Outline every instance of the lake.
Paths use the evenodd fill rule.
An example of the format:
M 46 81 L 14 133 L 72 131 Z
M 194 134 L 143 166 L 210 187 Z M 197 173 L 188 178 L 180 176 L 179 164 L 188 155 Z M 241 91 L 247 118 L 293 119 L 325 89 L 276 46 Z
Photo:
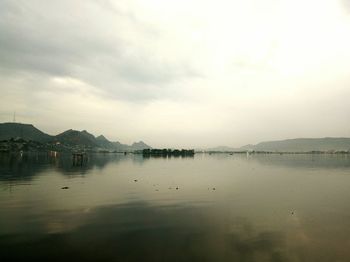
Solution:
M 197 154 L 193 157 L 180 158 L 144 158 L 140 155 L 102 154 L 91 154 L 82 166 L 74 166 L 70 154 L 37 154 L 21 155 L 0 154 L 0 261 L 139 261 L 350 261 L 350 155 L 313 155 L 309 154 L 283 155 Z

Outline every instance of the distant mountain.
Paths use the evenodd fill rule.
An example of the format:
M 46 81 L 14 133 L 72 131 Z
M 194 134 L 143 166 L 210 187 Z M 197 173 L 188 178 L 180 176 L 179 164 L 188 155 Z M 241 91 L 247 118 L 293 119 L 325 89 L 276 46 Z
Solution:
M 143 142 L 141 141 L 139 142 L 135 142 L 130 146 L 131 145 L 122 144 L 119 142 L 112 142 L 114 147 L 117 151 L 133 151 L 147 149 L 151 149 L 151 147 Z
M 237 151 L 241 150 L 236 148 L 225 146 L 216 146 L 218 147 L 209 148 L 205 149 L 205 151 L 220 152 L 230 152 Z M 204 149 L 198 149 L 195 151 L 201 151 Z
M 131 145 L 122 144 L 119 142 L 112 142 L 110 141 L 102 135 L 96 137 L 85 130 L 84 131 L 68 130 L 54 137 L 54 141 L 64 144 L 72 146 L 88 146 L 88 147 L 104 149 L 120 151 L 132 151 L 145 149 L 152 148 L 141 141 L 136 143 L 134 143 L 130 146 Z
M 15 138 L 20 137 L 26 140 L 30 140 L 39 142 L 44 143 L 50 141 L 53 137 L 41 131 L 30 124 L 12 123 L 0 123 L 0 140 L 8 140 L 12 138 Z
M 129 145 L 123 144 L 117 141 L 116 142 L 112 142 L 113 146 L 116 151 L 129 151 Z
M 0 123 L 0 141 L 19 137 L 26 140 L 30 140 L 42 143 L 52 143 L 59 142 L 64 145 L 71 146 L 76 146 L 87 147 L 97 149 L 103 149 L 121 151 L 132 151 L 146 149 L 150 149 L 151 147 L 142 141 L 136 142 L 131 145 L 123 144 L 117 141 L 116 142 L 110 141 L 102 135 L 96 137 L 85 130 L 81 131 L 73 130 L 71 129 L 55 136 L 48 135 L 30 124 L 12 123 Z M 302 138 L 262 142 L 255 145 L 246 145 L 239 148 L 235 148 L 224 146 L 206 149 L 206 151 L 243 151 L 248 150 L 261 151 L 294 152 L 325 151 L 350 151 L 350 138 L 344 138 L 327 137 L 323 138 Z
M 275 141 L 267 141 L 256 144 L 257 145 L 250 144 L 237 148 L 229 147 L 225 146 L 221 146 L 210 148 L 205 149 L 205 151 L 222 152 L 248 151 L 258 151 L 281 152 L 299 152 L 322 151 L 350 151 L 350 138 L 337 138 L 328 137 L 324 138 L 303 138 L 291 139 Z M 200 151 L 203 149 L 198 149 L 195 151 Z
M 81 131 L 71 129 L 61 133 L 55 136 L 51 136 L 41 131 L 30 124 L 10 123 L 0 123 L 0 140 L 7 140 L 19 137 L 28 140 L 36 141 L 42 143 L 56 143 L 58 142 L 63 145 L 70 147 L 80 146 L 81 147 L 87 147 L 97 149 L 103 149 L 121 151 L 132 151 L 145 149 L 152 148 L 146 144 L 142 141 L 133 143 L 131 146 L 118 142 L 114 142 L 110 141 L 102 135 L 96 137 L 92 134 L 85 130 Z
M 56 135 L 53 139 L 54 142 L 59 142 L 66 145 L 73 146 L 80 146 L 95 147 L 99 147 L 95 137 L 91 134 L 84 130 L 85 131 L 79 131 L 70 129 L 60 134 Z
M 254 146 L 253 144 L 248 144 L 239 148 L 241 150 L 253 150 Z
M 132 144 L 130 148 L 133 150 L 140 150 L 147 149 L 151 149 L 151 147 L 146 144 L 142 141 L 138 141 L 140 142 L 136 142 Z
M 115 147 L 113 143 L 105 138 L 103 135 L 101 135 L 95 138 L 96 141 L 99 146 L 99 147 L 107 149 L 115 150 Z
M 296 152 L 319 151 L 328 151 L 332 150 L 339 151 L 346 151 L 350 150 L 350 138 L 335 138 L 327 137 L 325 138 L 303 138 L 291 139 L 276 141 L 272 141 L 262 142 L 255 145 L 247 145 L 240 148 L 243 150 L 267 151 L 290 152 Z

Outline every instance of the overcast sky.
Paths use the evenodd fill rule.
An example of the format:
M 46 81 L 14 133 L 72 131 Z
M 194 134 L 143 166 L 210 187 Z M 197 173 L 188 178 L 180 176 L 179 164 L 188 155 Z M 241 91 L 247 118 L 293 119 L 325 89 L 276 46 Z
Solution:
M 15 110 L 18 122 L 31 123 L 49 134 L 56 134 L 70 128 L 81 130 L 86 129 L 96 135 L 104 134 L 108 139 L 128 143 L 141 140 L 155 147 L 207 147 L 221 145 L 236 146 L 268 140 L 301 137 L 350 136 L 350 0 L 175 0 L 91 0 L 0 0 L 0 85 L 1 91 L 0 122 L 11 122 Z

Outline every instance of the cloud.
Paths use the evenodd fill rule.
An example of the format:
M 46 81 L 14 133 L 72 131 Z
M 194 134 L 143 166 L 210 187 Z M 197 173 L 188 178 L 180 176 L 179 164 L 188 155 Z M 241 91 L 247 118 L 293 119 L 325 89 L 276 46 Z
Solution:
M 9 73 L 31 72 L 54 77 L 67 77 L 76 78 L 95 86 L 119 99 L 134 100 L 149 99 L 159 95 L 159 89 L 154 85 L 160 85 L 164 88 L 175 80 L 196 76 L 195 72 L 186 61 L 178 61 L 161 54 L 157 54 L 152 45 L 146 43 L 151 40 L 155 41 L 162 37 L 156 28 L 151 28 L 136 19 L 134 15 L 118 10 L 114 5 L 112 10 L 106 1 L 90 2 L 78 1 L 73 4 L 69 1 L 48 2 L 36 1 L 29 3 L 25 1 L 2 1 L 0 13 L 1 17 L 0 28 L 1 37 L 0 42 L 0 68 Z
M 347 94 L 348 79 L 350 64 L 350 20 L 346 8 L 348 1 L 265 0 L 263 4 L 258 0 L 241 1 L 225 0 L 209 1 L 189 0 L 167 1 L 111 0 L 79 1 L 3 0 L 0 4 L 0 84 L 2 100 L 0 106 L 0 121 L 8 121 L 16 110 L 21 121 L 35 123 L 53 134 L 68 128 L 85 129 L 128 143 L 142 139 L 153 145 L 176 146 L 215 146 L 219 144 L 236 146 L 268 139 L 302 136 L 346 136 L 350 128 L 346 116 L 347 106 L 337 109 Z M 332 115 L 326 118 L 319 113 L 326 114 L 326 107 Z M 58 119 L 52 127 L 52 118 Z M 313 118 L 312 126 L 308 118 Z M 282 128 L 276 128 L 277 122 Z

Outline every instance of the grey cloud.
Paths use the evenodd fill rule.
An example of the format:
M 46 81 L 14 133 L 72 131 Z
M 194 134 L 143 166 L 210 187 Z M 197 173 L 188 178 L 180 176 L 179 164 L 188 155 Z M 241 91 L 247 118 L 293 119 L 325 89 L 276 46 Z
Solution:
M 137 20 L 134 14 L 123 12 L 119 10 L 108 1 L 95 1 L 96 7 L 91 11 L 85 2 L 74 2 L 81 10 L 72 11 L 74 5 L 69 1 L 51 2 L 36 1 L 32 2 L 22 1 L 1 1 L 0 6 L 0 69 L 9 73 L 30 72 L 52 76 L 65 76 L 77 78 L 91 85 L 96 86 L 111 96 L 119 99 L 134 100 L 149 99 L 167 94 L 166 88 L 177 79 L 192 77 L 197 75 L 185 61 L 180 63 L 157 57 L 143 48 L 142 43 L 131 43 L 119 36 L 124 29 L 122 24 L 128 24 L 136 31 L 140 39 L 162 37 L 160 33 Z M 105 20 L 96 20 L 95 13 L 105 16 Z M 82 12 L 85 14 L 76 17 L 74 12 Z M 155 86 L 161 84 L 161 89 Z
M 0 47 L 1 67 L 11 70 L 26 71 L 34 71 L 52 75 L 63 75 L 72 73 L 72 69 L 75 65 L 84 64 L 89 52 L 106 53 L 112 50 L 111 46 L 92 35 L 80 30 L 76 30 L 63 22 L 59 21 L 52 21 L 49 19 L 50 13 L 44 14 L 39 14 L 25 5 L 21 6 L 4 1 L 1 3 L 0 14 L 2 18 L 0 25 L 1 38 L 0 39 Z M 62 19 L 66 17 L 63 14 Z

